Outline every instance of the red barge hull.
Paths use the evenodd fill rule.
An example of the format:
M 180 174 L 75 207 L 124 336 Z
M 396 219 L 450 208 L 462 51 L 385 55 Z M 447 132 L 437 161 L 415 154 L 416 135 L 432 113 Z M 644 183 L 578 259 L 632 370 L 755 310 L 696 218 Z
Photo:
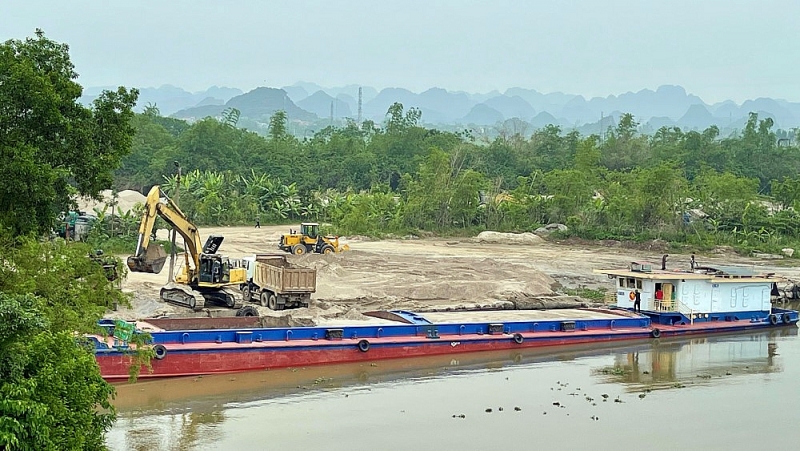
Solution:
M 398 325 L 385 324 L 336 328 L 328 327 L 273 328 L 231 328 L 230 321 L 215 330 L 215 318 L 193 319 L 194 327 L 209 327 L 205 329 L 160 330 L 151 332 L 157 357 L 151 361 L 152 369 L 142 368 L 139 378 L 156 378 L 216 374 L 340 363 L 362 362 L 401 358 L 585 344 L 739 332 L 782 327 L 796 327 L 798 316 L 797 311 L 776 309 L 772 312 L 754 312 L 738 315 L 736 319 L 688 323 L 660 324 L 651 316 L 634 316 L 622 310 L 617 317 L 610 316 L 607 311 L 598 311 L 602 318 L 570 320 L 485 322 L 469 323 L 432 323 L 412 312 L 376 312 L 376 317 L 397 320 Z M 128 380 L 132 357 L 124 347 L 110 345 L 98 338 L 96 345 L 96 357 L 103 377 L 110 381 Z

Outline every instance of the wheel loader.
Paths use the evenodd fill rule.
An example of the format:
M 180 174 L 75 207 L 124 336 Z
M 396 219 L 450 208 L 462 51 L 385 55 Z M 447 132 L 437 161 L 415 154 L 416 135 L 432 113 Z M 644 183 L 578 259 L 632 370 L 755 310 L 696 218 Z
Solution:
M 340 246 L 338 236 L 321 236 L 318 223 L 302 223 L 299 234 L 291 229 L 289 234 L 285 234 L 280 237 L 279 249 L 296 255 L 311 253 L 327 254 L 341 252 L 349 249 L 349 246 L 345 245 Z
M 128 268 L 133 272 L 160 273 L 167 259 L 167 255 L 162 246 L 150 241 L 156 217 L 162 217 L 184 240 L 185 248 L 183 265 L 174 282 L 169 283 L 160 290 L 161 299 L 166 302 L 190 308 L 196 311 L 203 310 L 207 301 L 231 308 L 240 308 L 242 301 L 239 291 L 230 289 L 247 281 L 246 269 L 238 262 L 216 253 L 225 237 L 212 234 L 203 246 L 197 227 L 189 221 L 186 216 L 173 201 L 161 193 L 160 187 L 156 185 L 150 191 L 146 200 L 135 254 L 127 259 Z

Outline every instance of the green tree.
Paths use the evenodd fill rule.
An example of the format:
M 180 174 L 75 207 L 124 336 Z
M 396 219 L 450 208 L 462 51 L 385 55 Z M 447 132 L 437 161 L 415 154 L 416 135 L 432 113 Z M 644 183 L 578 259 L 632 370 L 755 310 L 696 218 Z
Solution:
M 269 136 L 271 141 L 275 142 L 283 140 L 287 137 L 287 115 L 285 111 L 279 110 L 274 113 L 270 118 L 269 123 Z
M 103 91 L 89 109 L 77 103 L 82 91 L 65 45 L 48 40 L 39 29 L 34 39 L 10 40 L 0 45 L 0 158 L 0 178 L 10 182 L 0 193 L 0 290 L 0 450 L 31 450 L 104 449 L 104 435 L 115 417 L 109 401 L 114 389 L 102 379 L 91 349 L 81 346 L 74 333 L 94 331 L 99 317 L 112 303 L 126 303 L 126 297 L 108 281 L 102 267 L 87 256 L 91 250 L 86 244 L 42 240 L 37 237 L 50 232 L 57 214 L 72 207 L 74 194 L 94 196 L 111 186 L 113 172 L 131 149 L 133 108 L 138 94 L 136 90 Z
M 69 57 L 67 45 L 47 39 L 41 30 L 36 30 L 36 37 L 23 40 L 9 40 L 0 45 L 0 123 L 0 159 L 11 164 L 0 165 L 0 180 L 15 180 L 0 192 L 0 224 L 18 235 L 30 232 L 46 233 L 50 231 L 59 212 L 70 209 L 73 194 L 97 196 L 100 191 L 111 187 L 113 171 L 130 150 L 133 131 L 130 122 L 139 91 L 120 88 L 115 91 L 104 91 L 88 109 L 77 102 L 83 90 L 75 80 L 78 76 Z
M 105 450 L 103 438 L 113 423 L 114 415 L 110 400 L 114 388 L 102 379 L 93 355 L 77 343 L 71 332 L 53 332 L 47 329 L 38 300 L 30 295 L 10 295 L 0 292 L 0 425 L 0 449 L 17 450 Z
M 110 428 L 115 414 L 109 403 L 114 388 L 103 381 L 91 350 L 81 346 L 74 336 L 75 331 L 94 331 L 96 322 L 112 302 L 127 303 L 126 297 L 107 280 L 101 266 L 88 259 L 89 246 L 81 243 L 45 242 L 27 238 L 17 239 L 3 238 L 0 242 L 6 251 L 0 258 L 0 449 L 29 450 L 103 449 L 103 436 Z
M 649 147 L 647 142 L 647 138 L 638 134 L 638 128 L 639 124 L 631 113 L 625 113 L 620 119 L 619 124 L 615 127 L 610 128 L 607 134 L 607 138 L 601 147 L 602 156 L 601 160 L 603 165 L 608 168 L 614 170 L 628 170 L 647 164 L 649 155 Z

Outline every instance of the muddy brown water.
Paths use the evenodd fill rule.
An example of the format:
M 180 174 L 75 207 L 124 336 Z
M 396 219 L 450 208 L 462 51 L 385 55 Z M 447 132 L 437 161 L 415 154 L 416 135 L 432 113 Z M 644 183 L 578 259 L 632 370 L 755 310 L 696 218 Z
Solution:
M 546 350 L 509 351 L 343 365 L 264 371 L 231 375 L 163 380 L 118 385 L 117 405 L 119 417 L 106 439 L 111 450 L 219 450 L 270 449 L 383 450 L 530 449 L 534 448 L 612 450 L 628 449 L 751 450 L 769 448 L 798 449 L 796 428 L 800 421 L 800 339 L 797 327 L 772 331 L 687 339 L 640 342 L 601 347 L 585 346 Z

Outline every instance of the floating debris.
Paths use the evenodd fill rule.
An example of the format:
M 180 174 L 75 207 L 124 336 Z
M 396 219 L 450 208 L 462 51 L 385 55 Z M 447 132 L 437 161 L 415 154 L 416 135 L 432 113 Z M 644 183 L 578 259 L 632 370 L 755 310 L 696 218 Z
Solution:
M 602 396 L 601 394 L 602 398 L 606 399 L 610 396 L 607 394 L 602 394 Z
M 453 417 L 451 418 L 458 418 L 462 419 L 466 418 L 465 414 L 455 414 L 451 416 Z
M 516 406 L 514 408 L 515 411 L 521 411 L 522 409 L 520 407 Z
M 640 394 L 637 396 L 641 399 L 644 399 L 646 396 L 645 392 Z
M 623 403 L 623 402 L 619 397 L 619 396 L 613 400 L 615 401 L 613 402 L 618 403 Z
M 593 416 L 590 417 L 591 419 L 595 421 L 599 420 L 599 417 L 593 415 Z
M 644 375 L 648 375 L 651 373 L 648 371 L 643 371 L 642 375 L 643 374 Z
M 553 402 L 552 405 L 555 406 L 560 406 L 560 402 Z
M 499 407 L 498 410 L 498 411 L 502 412 L 504 410 L 503 407 Z
M 492 411 L 492 409 L 490 408 L 486 408 L 485 411 L 487 413 L 491 413 Z

